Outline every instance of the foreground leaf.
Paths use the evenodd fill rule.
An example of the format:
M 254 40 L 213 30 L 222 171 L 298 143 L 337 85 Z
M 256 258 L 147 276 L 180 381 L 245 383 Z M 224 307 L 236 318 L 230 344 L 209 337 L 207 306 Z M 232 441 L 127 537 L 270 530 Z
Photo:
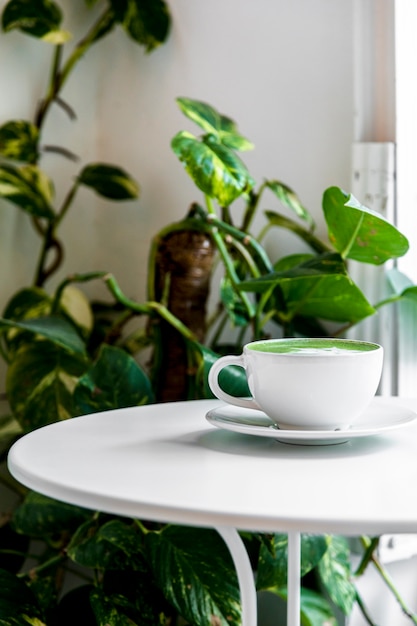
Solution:
M 355 587 L 351 581 L 350 550 L 346 538 L 338 536 L 329 537 L 328 549 L 318 565 L 318 570 L 320 575 L 320 579 L 328 593 L 332 601 L 342 610 L 345 615 L 349 615 L 352 610 L 356 595 Z
M 42 620 L 41 611 L 35 597 L 30 590 L 20 579 L 6 571 L 0 569 L 0 622 L 1 626 L 46 626 L 44 621 Z
M 73 325 L 66 321 L 65 319 L 53 316 L 31 319 L 21 322 L 0 318 L 0 329 L 17 329 L 29 332 L 33 334 L 48 340 L 67 351 L 81 356 L 85 356 L 85 346 Z
M 380 215 L 372 211 L 363 205 L 353 196 L 336 187 L 331 187 L 324 192 L 323 199 L 323 209 L 328 229 L 330 241 L 343 258 L 347 258 L 366 263 L 380 265 L 390 259 L 403 256 L 409 248 L 408 240 L 391 224 Z
M 118 408 L 123 408 L 131 406 L 137 406 L 154 402 L 154 396 L 149 379 L 142 369 L 131 356 L 121 349 L 103 344 L 96 362 L 84 376 L 80 378 L 74 392 L 74 402 L 77 414 L 84 414 Z
M 74 415 L 73 408 L 72 393 L 74 382 L 85 370 L 87 363 L 85 359 L 76 354 L 72 354 L 47 341 L 34 341 L 30 345 L 22 347 L 16 353 L 7 373 L 6 389 L 10 405 L 14 415 L 25 432 L 29 432 L 35 428 L 64 419 Z
M 266 590 L 272 587 L 285 587 L 287 582 L 288 540 L 287 534 L 274 534 L 271 545 L 261 544 L 260 554 L 258 563 L 257 586 L 257 590 Z M 301 576 L 303 576 L 316 567 L 326 552 L 328 547 L 327 539 L 325 536 L 317 535 L 301 534 Z
M 169 526 L 159 532 L 151 532 L 146 535 L 146 542 L 154 576 L 165 596 L 186 620 L 196 626 L 206 626 L 211 623 L 220 626 L 240 626 L 239 590 L 235 570 L 228 551 L 218 534 L 213 530 L 199 529 L 174 526 Z
M 61 502 L 35 492 L 29 492 L 23 503 L 16 508 L 13 514 L 13 527 L 20 533 L 33 537 L 44 537 L 51 534 L 74 530 L 92 514 L 88 511 L 80 507 Z
M 287 321 L 291 320 L 297 315 L 320 318 L 340 322 L 357 322 L 366 317 L 375 313 L 375 310 L 346 272 L 344 264 L 339 255 L 326 253 L 310 259 L 282 271 L 273 272 L 252 280 L 242 281 L 240 288 L 245 291 L 263 293 L 269 289 L 272 295 L 274 289 L 278 289 L 277 298 L 279 305 L 278 310 Z

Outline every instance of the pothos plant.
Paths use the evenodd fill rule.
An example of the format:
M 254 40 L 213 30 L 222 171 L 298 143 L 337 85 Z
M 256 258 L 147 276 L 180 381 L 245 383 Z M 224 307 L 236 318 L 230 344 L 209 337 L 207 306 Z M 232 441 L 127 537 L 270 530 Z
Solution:
M 7 365 L 5 390 L 10 412 L 0 419 L 1 483 L 19 499 L 14 509 L 0 511 L 0 624 L 5 625 L 63 626 L 82 620 L 85 625 L 239 625 L 240 611 L 237 579 L 227 550 L 214 531 L 157 524 L 147 520 L 127 519 L 74 507 L 25 490 L 6 472 L 7 449 L 22 434 L 49 423 L 96 411 L 133 406 L 163 400 L 159 380 L 169 381 L 171 346 L 176 348 L 177 377 L 171 389 L 183 399 L 209 397 L 206 380 L 209 367 L 220 352 L 239 349 L 246 336 L 257 338 L 269 334 L 271 325 L 281 334 L 326 334 L 325 319 L 340 324 L 340 330 L 376 312 L 382 303 L 369 303 L 347 273 L 348 258 L 377 264 L 405 253 L 408 241 L 393 227 L 337 187 L 326 190 L 323 197 L 323 214 L 329 229 L 329 241 L 323 242 L 315 235 L 312 217 L 293 191 L 277 180 L 264 181 L 257 187 L 237 152 L 253 147 L 239 132 L 236 123 L 207 104 L 184 98 L 177 99 L 181 110 L 205 131 L 201 138 L 182 131 L 172 141 L 173 151 L 184 164 L 204 197 L 204 206 L 194 202 L 185 218 L 159 232 L 150 246 L 148 300 L 142 304 L 125 297 L 112 273 L 93 271 L 64 277 L 55 290 L 49 290 L 50 278 L 58 271 L 64 248 L 58 229 L 69 209 L 76 210 L 76 191 L 82 185 L 111 200 L 135 199 L 139 187 L 131 175 L 114 165 L 99 163 L 84 165 L 61 206 L 56 208 L 52 182 L 39 165 L 45 149 L 73 158 L 63 146 L 45 147 L 41 137 L 51 106 L 59 105 L 71 114 L 71 106 L 62 100 L 61 91 L 81 56 L 118 24 L 149 50 L 166 39 L 170 16 L 164 2 L 129 0 L 104 2 L 101 17 L 64 58 L 69 34 L 61 28 L 62 12 L 55 2 L 10 0 L 2 12 L 3 31 L 16 29 L 51 44 L 53 58 L 50 82 L 32 120 L 11 120 L 0 127 L 0 197 L 29 215 L 41 240 L 33 285 L 19 287 L 4 309 L 0 324 L 1 353 Z M 347 615 L 356 599 L 365 608 L 357 593 L 346 541 L 340 537 L 302 536 L 302 617 L 304 625 L 335 624 L 332 607 L 325 595 Z M 286 536 L 243 534 L 256 570 L 258 588 L 286 598 Z M 271 260 L 262 242 L 267 231 L 276 228 L 293 230 L 312 251 Z M 212 319 L 206 320 L 206 300 L 217 258 L 225 269 L 220 289 L 220 303 Z M 253 235 L 255 218 L 266 190 L 286 212 L 268 211 L 262 232 Z M 104 303 L 90 302 L 82 289 L 97 279 L 106 285 L 110 299 Z M 229 371 L 223 381 L 232 393 L 246 393 L 242 375 Z M 358 574 L 374 559 L 377 540 L 362 538 L 365 548 Z M 228 323 L 239 330 L 233 345 L 222 340 L 222 331 Z M 153 349 L 149 369 L 136 358 L 144 347 Z M 239 224 L 234 215 L 234 202 L 244 202 L 244 210 Z M 78 577 L 75 587 L 65 583 L 75 569 Z M 145 318 L 148 323 L 128 331 L 134 321 Z M 411 286 L 401 297 L 415 294 Z

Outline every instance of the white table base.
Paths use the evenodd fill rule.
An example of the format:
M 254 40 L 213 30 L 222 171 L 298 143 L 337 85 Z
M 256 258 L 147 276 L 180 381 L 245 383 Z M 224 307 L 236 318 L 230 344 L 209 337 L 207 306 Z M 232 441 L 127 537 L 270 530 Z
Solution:
M 257 626 L 257 602 L 256 589 L 251 564 L 243 542 L 236 529 L 229 527 L 216 527 L 216 531 L 220 534 L 228 548 L 237 572 L 241 599 L 242 613 L 242 626 Z M 301 545 L 299 532 L 289 532 L 288 537 L 288 571 L 287 594 L 287 626 L 300 626 L 300 595 L 301 589 L 300 574 Z

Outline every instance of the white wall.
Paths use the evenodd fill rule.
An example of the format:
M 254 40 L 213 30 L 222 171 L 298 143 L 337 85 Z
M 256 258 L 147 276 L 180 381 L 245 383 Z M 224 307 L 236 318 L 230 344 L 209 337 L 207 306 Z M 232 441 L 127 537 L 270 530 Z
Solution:
M 77 123 L 70 122 L 59 108 L 50 117 L 45 138 L 46 142 L 62 144 L 80 154 L 82 164 L 91 161 L 105 161 L 121 165 L 139 180 L 142 188 L 140 200 L 122 205 L 98 200 L 90 191 L 83 192 L 64 225 L 64 238 L 69 245 L 62 273 L 103 269 L 113 272 L 128 295 L 143 300 L 149 239 L 164 225 L 181 218 L 192 201 L 201 199 L 200 193 L 193 185 L 170 149 L 170 140 L 180 128 L 197 129 L 179 112 L 174 99 L 180 95 L 207 101 L 236 120 L 242 132 L 255 143 L 256 151 L 243 155 L 256 180 L 273 176 L 291 185 L 320 220 L 322 191 L 332 183 L 349 189 L 353 118 L 352 107 L 352 3 L 329 0 L 192 0 L 168 0 L 174 23 L 168 43 L 148 56 L 119 29 L 89 51 L 67 85 L 64 95 L 78 113 Z M 49 46 L 16 32 L 0 36 L 0 123 L 19 117 L 32 117 L 36 100 L 42 95 L 49 69 Z M 4 201 L 0 201 L 0 304 L 4 303 L 20 284 L 29 284 L 33 275 L 33 261 L 38 243 L 26 216 Z M 68 15 L 65 26 L 75 30 L 77 41 L 99 7 L 89 12 L 81 0 L 64 0 L 60 3 Z M 57 180 L 57 195 L 61 199 L 78 168 L 55 156 L 45 157 L 42 164 Z

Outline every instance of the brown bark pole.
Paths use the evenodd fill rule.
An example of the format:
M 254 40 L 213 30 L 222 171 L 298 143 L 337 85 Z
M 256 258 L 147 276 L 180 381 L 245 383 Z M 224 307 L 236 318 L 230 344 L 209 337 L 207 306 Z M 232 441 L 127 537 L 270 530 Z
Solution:
M 208 234 L 197 230 L 185 229 L 171 232 L 160 239 L 155 259 L 155 296 L 158 301 L 164 301 L 171 312 L 191 330 L 200 342 L 204 341 L 206 330 L 206 315 L 214 255 L 214 246 Z M 187 399 L 188 376 L 193 373 L 188 372 L 186 349 L 183 338 L 172 326 L 161 320 L 158 323 L 162 349 L 159 358 L 159 366 L 155 382 L 157 402 L 177 401 Z

